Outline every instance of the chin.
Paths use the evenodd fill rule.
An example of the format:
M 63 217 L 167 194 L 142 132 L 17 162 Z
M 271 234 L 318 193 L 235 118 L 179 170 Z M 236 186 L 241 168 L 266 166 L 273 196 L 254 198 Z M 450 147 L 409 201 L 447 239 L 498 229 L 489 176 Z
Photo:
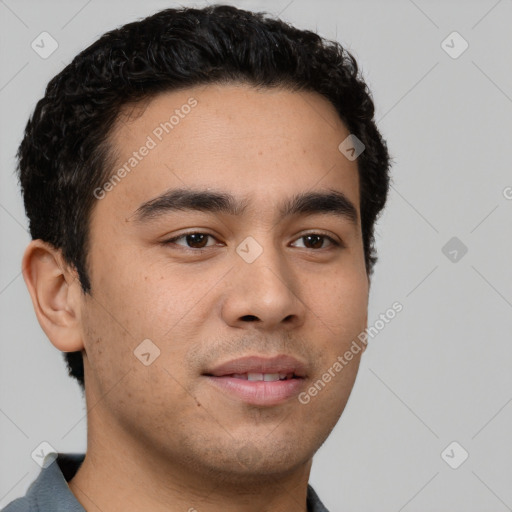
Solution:
M 223 482 L 229 481 L 237 484 L 250 486 L 256 484 L 266 483 L 271 484 L 284 477 L 297 471 L 300 466 L 306 467 L 312 460 L 313 450 L 304 454 L 304 444 L 286 442 L 282 445 L 277 442 L 269 443 L 267 438 L 267 444 L 252 442 L 243 443 L 237 448 L 233 445 L 229 450 L 225 450 L 221 459 L 211 460 L 212 472 Z M 273 435 L 269 432 L 268 436 Z

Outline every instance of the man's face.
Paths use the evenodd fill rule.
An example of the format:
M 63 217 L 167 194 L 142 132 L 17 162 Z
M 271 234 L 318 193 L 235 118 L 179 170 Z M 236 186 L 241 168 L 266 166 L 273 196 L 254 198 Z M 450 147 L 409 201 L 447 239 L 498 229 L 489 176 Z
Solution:
M 272 90 L 257 91 L 247 86 L 222 85 L 189 89 L 158 96 L 135 116 L 117 126 L 112 140 L 117 160 L 113 173 L 126 164 L 130 171 L 97 202 L 91 215 L 89 265 L 93 295 L 83 297 L 81 317 L 85 352 L 85 379 L 91 432 L 107 446 L 123 442 L 124 449 L 208 472 L 227 474 L 239 478 L 283 474 L 308 462 L 333 428 L 344 409 L 356 377 L 361 352 L 306 403 L 298 399 L 343 355 L 367 324 L 368 285 L 361 234 L 357 161 L 349 161 L 337 148 L 349 134 L 329 102 L 317 94 Z M 246 207 L 242 213 L 211 207 L 221 202 L 208 201 L 199 209 L 173 209 L 177 199 L 148 202 L 177 189 L 229 195 Z M 356 208 L 355 222 L 325 201 L 282 217 L 282 209 L 296 194 L 333 193 L 343 194 Z M 276 382 L 247 380 L 247 373 L 294 373 L 295 378 Z M 295 369 L 274 357 L 287 355 L 300 362 Z M 234 363 L 219 369 L 221 365 L 250 355 L 263 359 Z M 178 109 L 171 129 L 161 129 Z

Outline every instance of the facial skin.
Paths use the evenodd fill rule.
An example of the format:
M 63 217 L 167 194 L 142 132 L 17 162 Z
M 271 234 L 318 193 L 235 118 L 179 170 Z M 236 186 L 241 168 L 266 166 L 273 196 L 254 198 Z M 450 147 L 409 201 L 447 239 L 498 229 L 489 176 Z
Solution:
M 102 199 L 97 201 L 91 216 L 88 262 L 92 288 L 91 296 L 82 294 L 75 272 L 64 264 L 59 252 L 38 240 L 31 243 L 24 256 L 24 274 L 40 323 L 54 345 L 62 351 L 85 350 L 84 364 L 88 413 L 88 447 L 86 459 L 69 486 L 86 510 L 104 512 L 146 510 L 217 512 L 306 511 L 306 489 L 313 456 L 337 422 L 347 402 L 357 374 L 361 352 L 306 405 L 295 396 L 275 405 L 252 405 L 215 387 L 203 373 L 219 364 L 246 355 L 292 355 L 304 363 L 307 371 L 301 392 L 317 381 L 367 326 L 368 285 L 361 234 L 357 161 L 349 161 L 337 148 L 349 134 L 332 105 L 319 94 L 272 89 L 258 90 L 245 85 L 210 85 L 159 95 L 117 126 L 111 141 L 117 153 L 117 171 L 151 136 L 158 144 Z M 248 204 L 242 215 L 196 211 L 172 211 L 138 222 L 136 212 L 143 203 L 178 188 L 228 193 Z M 311 213 L 279 219 L 280 204 L 298 193 L 341 191 L 357 207 L 357 223 L 331 213 Z M 160 142 L 151 132 L 192 97 L 199 103 Z M 146 338 L 159 348 L 160 355 L 146 367 L 133 353 Z M 263 252 L 250 264 L 235 250 L 249 236 L 256 240 Z M 165 240 L 192 232 L 212 235 L 199 241 L 185 237 L 166 245 Z M 344 244 L 338 248 L 326 238 L 307 240 L 307 234 L 327 235 Z

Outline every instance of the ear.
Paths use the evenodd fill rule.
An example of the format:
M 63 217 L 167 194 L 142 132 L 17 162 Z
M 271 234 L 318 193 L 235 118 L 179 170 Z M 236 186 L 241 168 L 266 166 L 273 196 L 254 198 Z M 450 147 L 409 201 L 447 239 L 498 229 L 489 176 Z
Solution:
M 80 305 L 81 287 L 75 270 L 70 268 L 63 258 L 61 251 L 49 244 L 39 239 L 31 241 L 25 251 L 22 262 L 22 270 L 24 279 L 32 300 L 35 312 L 42 329 L 55 347 L 64 352 L 81 351 L 84 347 L 81 333 L 80 312 Z

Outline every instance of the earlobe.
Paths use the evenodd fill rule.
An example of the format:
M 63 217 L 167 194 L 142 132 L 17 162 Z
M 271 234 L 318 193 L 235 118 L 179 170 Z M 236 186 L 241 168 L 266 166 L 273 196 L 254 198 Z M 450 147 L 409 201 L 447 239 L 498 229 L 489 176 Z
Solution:
M 41 240 L 32 240 L 26 249 L 22 261 L 22 270 L 24 279 L 31 297 L 36 315 L 42 328 L 54 346 L 64 352 L 81 351 L 84 347 L 81 334 L 80 313 L 80 285 L 74 273 L 64 261 L 60 250 Z

